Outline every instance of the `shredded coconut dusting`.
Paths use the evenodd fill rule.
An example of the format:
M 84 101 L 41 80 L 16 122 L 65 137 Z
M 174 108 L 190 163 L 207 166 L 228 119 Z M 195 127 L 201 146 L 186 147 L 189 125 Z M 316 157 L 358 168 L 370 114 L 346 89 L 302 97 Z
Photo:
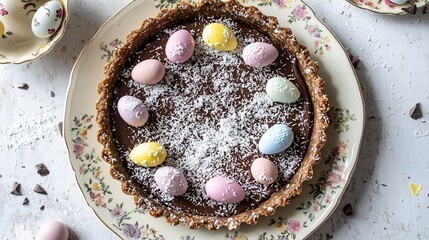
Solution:
M 248 35 L 249 30 L 245 33 L 242 26 L 228 19 L 215 19 L 231 28 L 236 34 L 239 44 L 236 50 L 227 52 L 217 51 L 203 43 L 201 23 L 192 23 L 166 30 L 153 40 L 153 43 L 143 46 L 144 51 L 137 52 L 120 75 L 113 108 L 114 131 L 118 151 L 133 176 L 148 193 L 149 197 L 171 208 L 195 214 L 222 216 L 230 216 L 246 210 L 254 208 L 287 183 L 301 163 L 309 142 L 309 133 L 312 127 L 312 107 L 310 100 L 301 98 L 295 104 L 284 104 L 276 103 L 269 99 L 265 92 L 265 86 L 268 79 L 278 76 L 282 76 L 297 84 L 293 68 L 294 59 L 289 53 L 283 53 L 274 67 L 254 68 L 243 66 L 242 49 L 248 44 L 259 41 L 268 41 L 264 35 Z M 188 182 L 188 191 L 180 197 L 173 197 L 162 192 L 158 189 L 153 177 L 156 168 L 148 168 L 138 167 L 129 161 L 128 153 L 136 144 L 150 141 L 157 141 L 165 146 L 168 154 L 164 165 L 176 167 L 182 171 Z M 266 156 L 278 166 L 279 179 L 271 185 L 258 184 L 251 176 L 250 165 L 253 160 L 263 155 L 258 152 L 257 145 L 260 137 L 275 123 L 286 123 L 294 129 L 295 141 L 285 152 L 271 156 Z M 122 125 L 120 131 L 115 120 L 117 99 L 125 93 L 118 88 L 127 88 L 127 94 L 140 98 L 149 109 L 150 118 L 145 126 L 138 128 Z M 217 176 L 224 176 L 235 180 L 242 186 L 246 194 L 246 199 L 240 204 L 222 204 L 211 199 L 205 194 L 205 183 L 210 179 Z M 193 56 L 187 63 L 175 64 L 167 60 L 164 45 L 153 46 L 157 43 L 164 43 L 172 33 L 185 27 L 189 29 L 195 40 L 195 51 Z M 130 75 L 132 67 L 144 60 L 141 56 L 158 59 L 165 64 L 166 72 L 164 79 L 157 85 L 142 85 L 131 80 Z M 280 69 L 287 65 L 291 74 L 286 75 Z M 201 19 L 201 22 L 213 22 L 213 19 Z

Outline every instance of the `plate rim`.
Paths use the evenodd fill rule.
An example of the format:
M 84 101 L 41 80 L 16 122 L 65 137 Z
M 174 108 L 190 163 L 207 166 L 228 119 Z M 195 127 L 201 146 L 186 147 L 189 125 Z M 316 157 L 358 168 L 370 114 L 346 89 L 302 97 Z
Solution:
M 352 0 L 346 0 L 347 2 L 357 8 L 372 12 L 378 14 L 388 16 L 395 16 L 410 15 L 412 15 L 406 12 L 401 9 L 402 11 L 396 13 L 394 12 L 382 11 L 378 11 L 374 9 L 370 8 L 364 7 L 363 6 L 358 4 Z M 424 7 L 429 5 L 429 2 L 428 2 L 424 4 L 418 7 L 417 6 L 417 11 L 423 8 Z
M 83 54 L 97 38 L 100 33 L 106 26 L 109 23 L 126 8 L 135 2 L 140 1 L 145 2 L 148 0 L 131 0 L 123 6 L 103 23 L 99 28 L 91 39 L 84 46 L 76 59 L 70 74 L 69 81 L 65 98 L 65 103 L 63 111 L 63 125 L 61 130 L 63 133 L 63 141 L 65 146 L 69 164 L 73 171 L 75 180 L 85 203 L 91 210 L 103 225 L 104 225 L 115 235 L 122 239 L 122 238 L 108 223 L 104 221 L 86 199 L 84 191 L 78 182 L 76 170 L 73 168 L 71 151 L 68 145 L 67 139 L 70 133 L 66 129 L 66 122 L 70 121 L 69 119 L 71 103 L 70 98 L 72 94 L 71 90 L 74 85 L 73 77 Z M 308 237 L 320 228 L 330 217 L 338 207 L 347 189 L 358 162 L 364 134 L 366 121 L 366 109 L 362 90 L 358 76 L 355 69 L 352 64 L 350 58 L 346 56 L 350 67 L 353 73 L 357 87 L 359 91 L 360 101 L 358 101 L 362 111 L 362 121 L 358 122 L 361 131 L 359 135 L 360 140 L 355 143 L 357 147 L 353 154 L 351 155 L 350 159 L 354 159 L 353 164 L 348 175 L 347 180 L 344 184 L 343 190 L 339 193 L 337 202 L 328 210 L 326 211 L 322 221 L 320 217 L 314 228 L 309 231 L 304 238 Z M 301 2 L 308 8 L 319 23 L 323 25 L 334 38 L 341 48 L 342 52 L 347 55 L 348 52 L 340 40 L 326 24 L 319 17 L 306 1 L 308 0 L 295 0 Z

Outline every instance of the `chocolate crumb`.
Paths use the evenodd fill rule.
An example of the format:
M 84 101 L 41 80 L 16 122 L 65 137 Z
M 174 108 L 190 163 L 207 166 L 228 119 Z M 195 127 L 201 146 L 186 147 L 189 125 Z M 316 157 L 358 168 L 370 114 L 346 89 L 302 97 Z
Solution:
M 416 103 L 410 110 L 409 112 L 409 116 L 415 120 L 417 120 L 421 118 L 422 118 L 423 115 L 420 107 L 420 103 Z
M 24 83 L 19 87 L 17 88 L 24 90 L 28 90 L 29 89 L 29 85 L 25 83 Z
M 328 240 L 333 239 L 333 235 L 328 233 L 326 235 L 326 240 Z
M 23 195 L 21 194 L 20 183 L 16 182 L 13 184 L 13 190 L 12 188 L 11 194 L 16 195 Z
M 42 187 L 38 184 L 37 183 L 34 189 L 34 192 L 41 194 L 47 195 L 47 193 L 43 187 Z
M 422 10 L 422 14 L 427 14 L 428 12 L 428 6 L 424 6 Z
M 55 97 L 55 93 L 52 91 L 50 91 L 50 95 L 51 97 Z
M 354 68 L 356 69 L 360 69 L 361 67 L 361 61 L 358 57 L 351 54 L 349 54 L 349 57 L 351 61 Z
M 386 187 L 388 186 L 385 184 L 381 184 L 381 186 Z
M 29 204 L 29 200 L 26 196 L 26 199 L 25 197 L 22 204 L 24 205 L 28 205 Z
M 42 163 L 36 165 L 37 173 L 42 176 L 46 176 L 50 173 L 46 166 Z
M 40 211 L 41 209 L 42 211 L 45 209 L 45 205 L 43 205 L 40 207 Z
M 349 203 L 350 204 L 346 204 L 343 209 L 343 213 L 347 216 L 352 216 L 354 214 L 351 204 Z
M 403 11 L 408 13 L 414 15 L 417 13 L 417 6 L 413 4 L 414 5 L 408 6 L 410 7 L 401 8 Z
M 59 122 L 61 123 L 58 123 L 58 125 L 61 137 L 63 137 L 63 122 Z

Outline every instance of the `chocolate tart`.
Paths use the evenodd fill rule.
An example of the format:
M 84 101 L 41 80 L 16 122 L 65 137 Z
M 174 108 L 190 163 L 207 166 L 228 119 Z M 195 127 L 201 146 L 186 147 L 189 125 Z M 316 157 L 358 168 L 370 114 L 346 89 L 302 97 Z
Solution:
M 224 226 L 231 230 L 238 229 L 241 223 L 256 224 L 260 216 L 268 216 L 274 214 L 277 207 L 285 206 L 293 196 L 300 194 L 303 182 L 312 178 L 312 167 L 321 160 L 320 151 L 326 141 L 325 130 L 329 123 L 327 115 L 328 107 L 327 98 L 323 91 L 324 82 L 318 75 L 319 66 L 310 57 L 308 50 L 298 42 L 289 28 L 280 27 L 276 18 L 263 15 L 256 7 L 246 7 L 235 1 L 225 2 L 214 0 L 204 0 L 195 4 L 180 3 L 170 10 L 161 10 L 157 17 L 144 20 L 140 28 L 129 33 L 124 44 L 116 49 L 113 56 L 104 69 L 105 77 L 98 85 L 99 100 L 97 104 L 98 141 L 103 145 L 102 158 L 110 164 L 111 175 L 122 183 L 122 192 L 134 196 L 135 203 L 154 217 L 164 216 L 168 223 L 175 225 L 181 222 L 190 228 L 197 228 L 203 225 L 212 231 Z M 138 144 L 150 141 L 160 141 L 167 149 L 168 156 L 163 164 L 181 169 L 188 180 L 189 188 L 183 196 L 168 196 L 157 189 L 153 179 L 155 168 L 140 167 L 130 161 L 128 156 L 131 149 Z M 208 179 L 220 175 L 229 177 L 241 184 L 246 193 L 246 198 L 238 204 L 223 204 L 207 198 L 203 186 Z M 258 150 L 258 140 L 267 129 L 277 123 L 286 123 L 293 129 L 295 136 L 293 145 L 283 152 L 275 155 L 263 156 Z M 187 63 L 177 64 L 169 62 L 165 55 L 165 45 L 171 33 L 183 28 L 189 30 L 195 39 L 196 47 L 193 57 Z M 214 50 L 204 44 L 201 37 L 204 26 L 213 22 L 220 22 L 230 27 L 236 34 L 239 44 L 237 50 L 225 52 Z M 128 125 L 120 118 L 117 108 L 118 99 L 126 94 L 142 99 L 149 109 L 150 117 L 145 126 L 136 128 Z M 279 51 L 279 56 L 275 63 L 263 68 L 253 68 L 245 65 L 241 58 L 243 46 L 257 41 L 272 43 Z M 301 92 L 300 100 L 295 103 L 285 104 L 273 102 L 266 96 L 265 88 L 268 78 L 281 75 L 290 79 Z M 137 63 L 150 58 L 158 59 L 165 65 L 166 74 L 163 80 L 155 85 L 142 85 L 133 81 L 129 73 Z M 260 185 L 251 177 L 250 166 L 253 160 L 259 157 L 269 158 L 278 166 L 279 174 L 277 181 L 269 185 Z

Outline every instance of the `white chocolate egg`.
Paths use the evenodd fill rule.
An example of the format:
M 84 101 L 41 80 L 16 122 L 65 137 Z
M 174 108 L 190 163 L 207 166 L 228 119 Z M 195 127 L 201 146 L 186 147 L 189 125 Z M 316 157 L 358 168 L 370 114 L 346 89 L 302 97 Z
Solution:
M 67 240 L 69 235 L 68 229 L 66 225 L 64 223 L 57 221 L 52 221 L 45 223 L 39 230 L 35 240 Z
M 31 23 L 32 31 L 35 36 L 39 38 L 47 38 L 51 36 L 56 32 L 57 32 L 60 26 L 63 19 L 64 10 L 62 4 L 58 0 L 54 0 L 46 3 L 39 8 L 34 15 Z
M 156 183 L 159 189 L 163 192 L 173 196 L 178 196 L 183 195 L 186 191 L 188 187 L 188 184 L 186 179 L 183 174 L 180 170 L 173 167 L 167 166 L 165 166 L 160 168 L 155 172 L 154 177 Z

